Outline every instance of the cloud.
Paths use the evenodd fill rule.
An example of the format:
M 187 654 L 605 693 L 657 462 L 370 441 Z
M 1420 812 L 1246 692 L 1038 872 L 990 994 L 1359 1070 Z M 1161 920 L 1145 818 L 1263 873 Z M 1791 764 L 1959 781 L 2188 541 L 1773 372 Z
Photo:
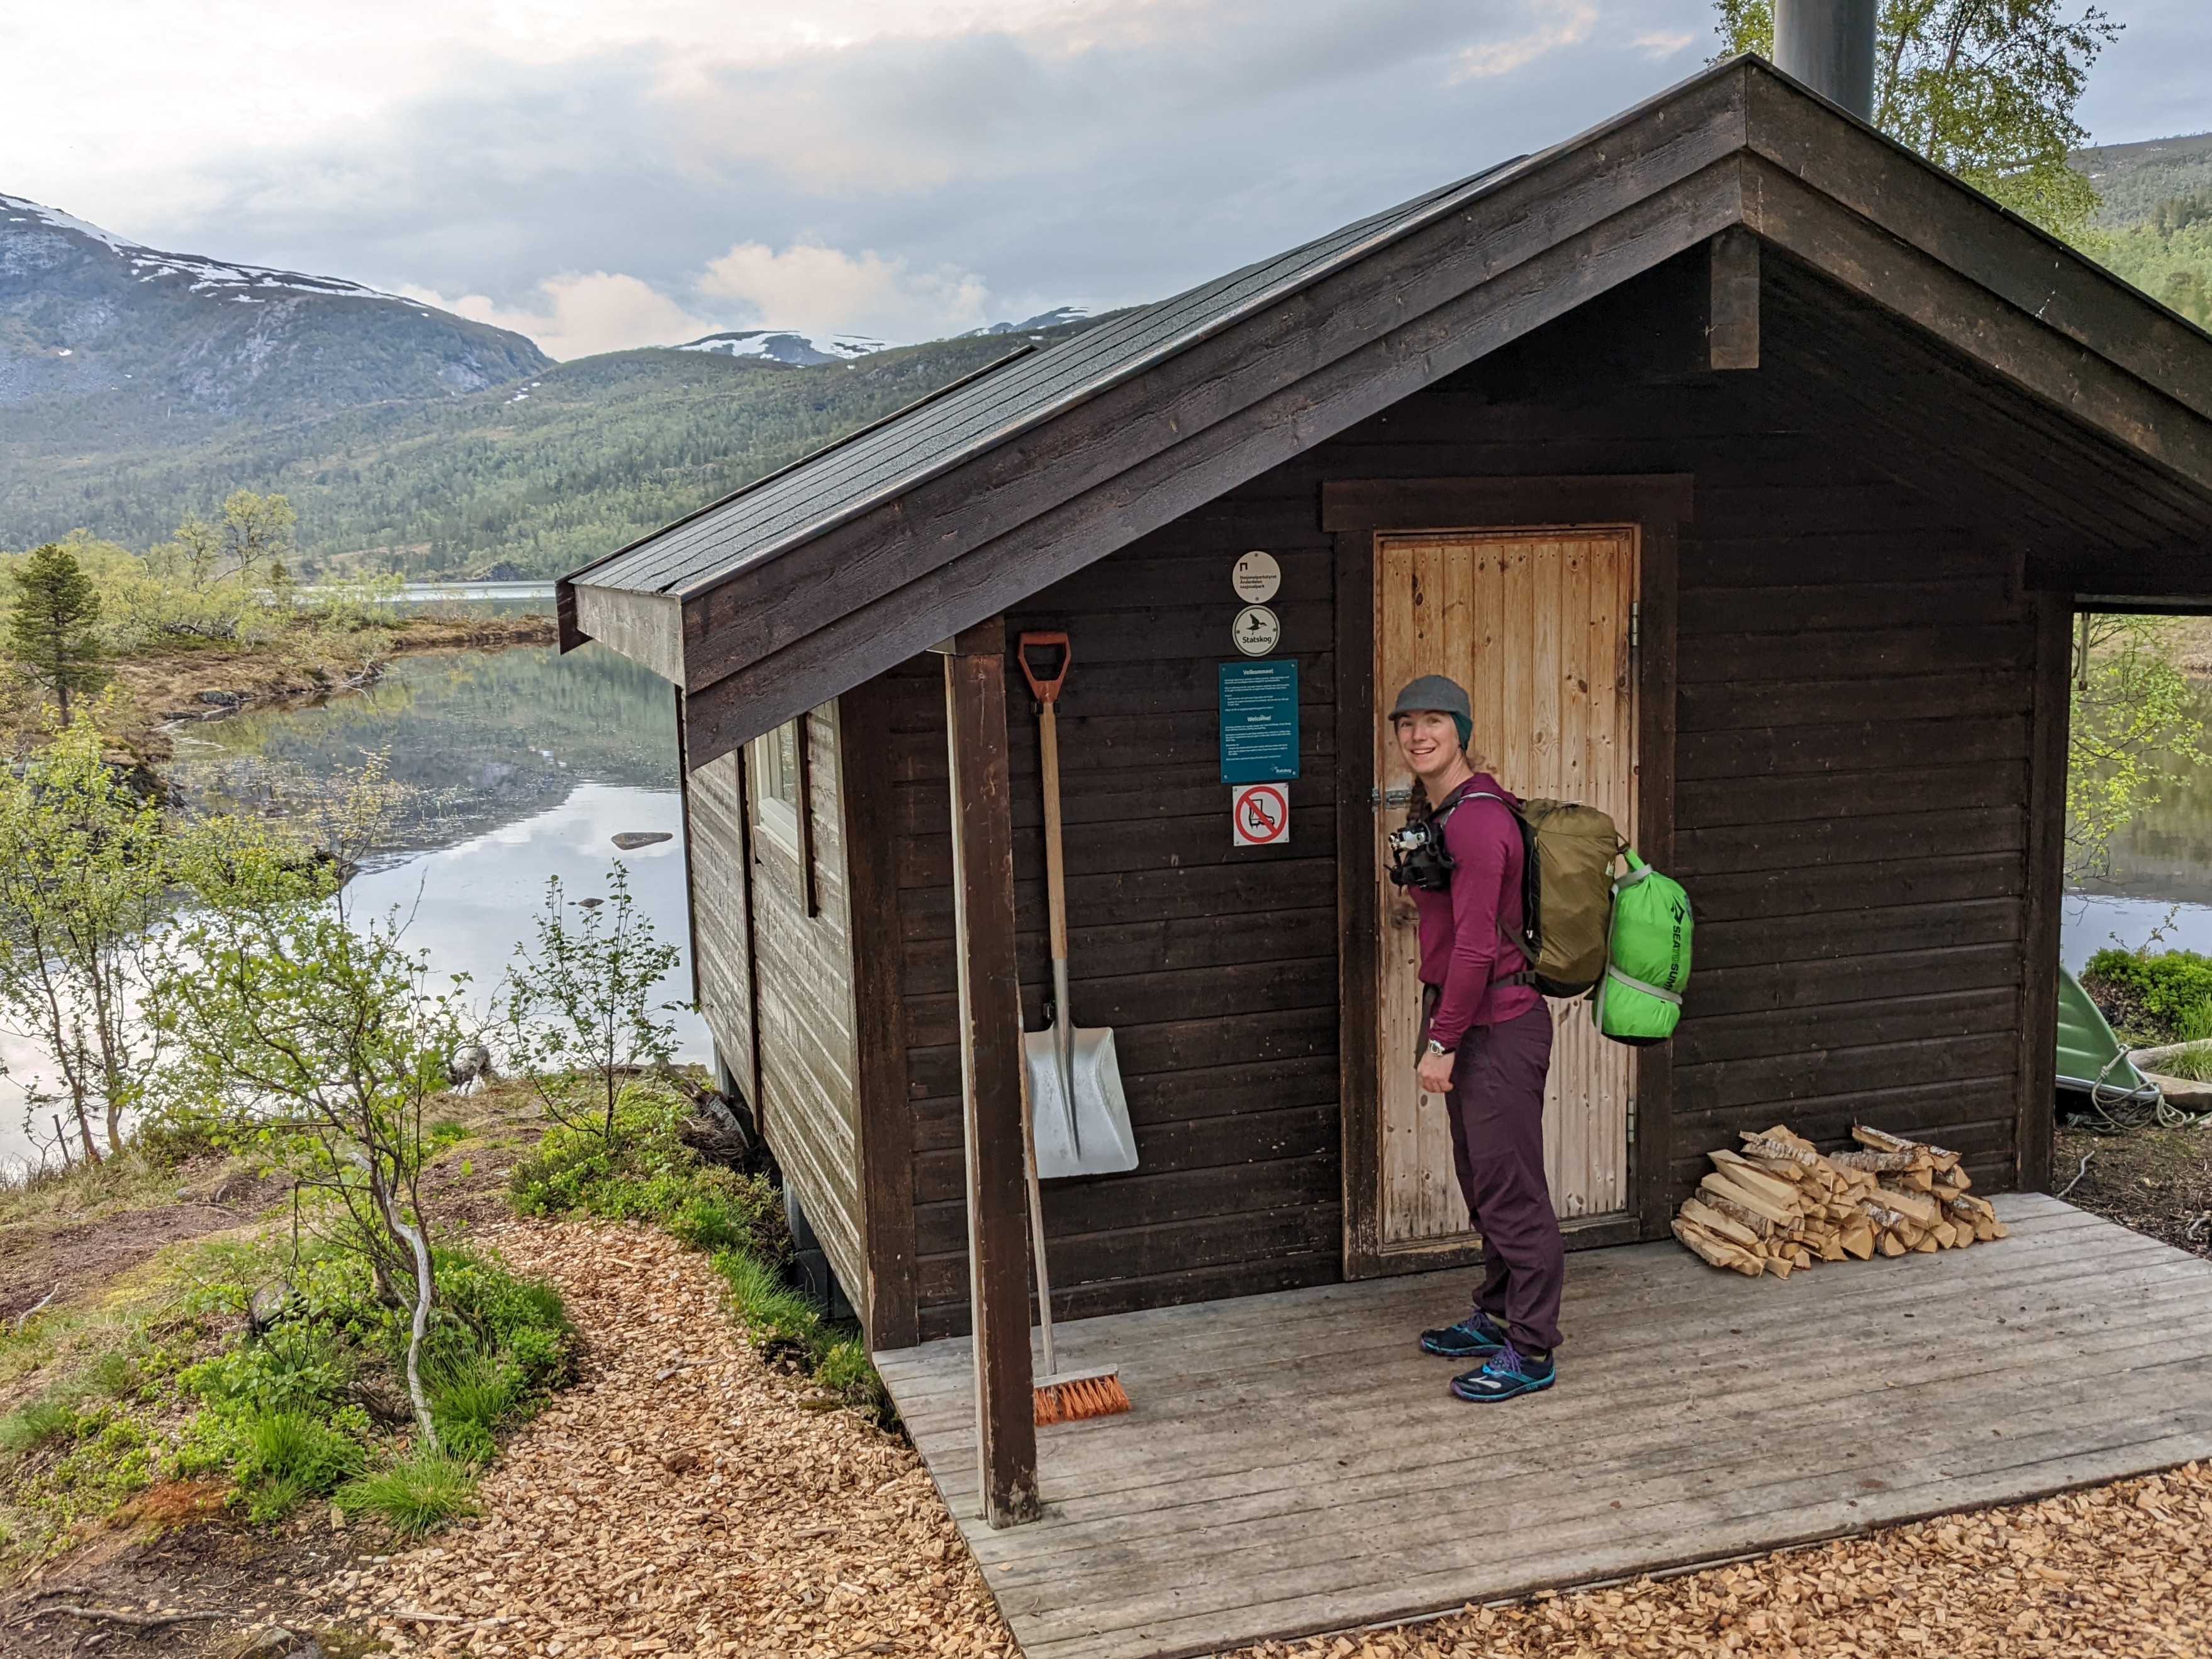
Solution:
M 633 275 L 598 271 L 552 277 L 538 285 L 544 309 L 504 308 L 483 294 L 449 299 L 424 289 L 402 289 L 407 295 L 464 317 L 528 335 L 550 356 L 559 360 L 641 346 L 675 344 L 714 331 L 719 325 L 689 313 L 684 307 Z
M 506 0 L 392 0 L 394 15 L 357 33 L 358 82 L 325 110 L 316 89 L 351 66 L 314 57 L 313 30 L 273 14 L 264 32 L 291 33 L 268 65 L 234 54 L 246 120 L 228 128 L 193 117 L 170 137 L 81 76 L 74 120 L 114 141 L 69 179 L 38 166 L 1 183 L 151 242 L 425 293 L 525 330 L 562 354 L 747 325 L 915 338 L 1078 303 L 1098 309 L 1158 298 L 1607 117 L 1696 66 L 1696 50 L 1653 56 L 1705 25 L 1708 0 L 646 0 L 618 10 L 512 5 Z M 252 37 L 245 0 L 209 0 Z M 289 105 L 262 106 L 290 76 Z
M 1582 45 L 1589 39 L 1599 18 L 1599 7 L 1587 0 L 1563 0 L 1537 8 L 1541 20 L 1504 39 L 1472 45 L 1458 53 L 1457 79 L 1503 76 L 1523 70 L 1541 58 Z
M 702 294 L 735 301 L 745 309 L 747 322 L 821 333 L 854 332 L 898 342 L 939 337 L 985 323 L 988 286 L 981 276 L 948 266 L 933 271 L 912 272 L 906 261 L 866 251 L 856 258 L 832 247 L 799 242 L 779 252 L 765 244 L 744 241 L 711 262 L 697 286 Z

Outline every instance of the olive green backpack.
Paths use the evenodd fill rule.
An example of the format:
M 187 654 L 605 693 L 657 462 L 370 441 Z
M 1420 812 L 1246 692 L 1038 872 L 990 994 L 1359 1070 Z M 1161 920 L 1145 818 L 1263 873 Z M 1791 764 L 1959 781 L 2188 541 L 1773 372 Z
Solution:
M 1498 799 L 1512 810 L 1522 831 L 1525 853 L 1522 936 L 1512 941 L 1528 963 L 1534 985 L 1547 996 L 1568 998 L 1593 994 L 1593 1018 L 1607 1037 L 1638 1046 L 1664 1040 L 1675 1030 L 1690 965 L 1691 909 L 1680 884 L 1650 868 L 1621 839 L 1613 819 L 1597 808 L 1553 800 L 1511 801 L 1486 792 L 1463 798 Z M 1628 866 L 1617 881 L 1613 873 L 1617 859 Z

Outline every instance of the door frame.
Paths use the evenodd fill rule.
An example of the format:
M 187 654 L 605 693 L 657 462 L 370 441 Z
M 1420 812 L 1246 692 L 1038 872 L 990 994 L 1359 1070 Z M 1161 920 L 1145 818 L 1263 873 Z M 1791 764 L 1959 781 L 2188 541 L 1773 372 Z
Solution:
M 1368 730 L 1375 700 L 1374 559 L 1376 537 L 1385 534 L 1540 530 L 1593 524 L 1636 524 L 1641 542 L 1635 660 L 1638 697 L 1638 849 L 1658 868 L 1672 866 L 1675 760 L 1675 662 L 1679 527 L 1692 517 L 1692 474 L 1330 480 L 1321 485 L 1321 527 L 1334 535 L 1338 744 L 1337 854 L 1340 933 L 1340 1043 L 1345 1276 L 1352 1279 L 1462 1265 L 1477 1258 L 1477 1249 L 1461 1242 L 1385 1253 L 1381 1247 L 1381 1164 L 1376 1017 L 1380 941 L 1373 811 L 1372 743 L 1348 736 Z M 1672 1097 L 1668 1045 L 1638 1049 L 1628 1175 L 1629 1211 L 1563 1224 L 1571 1249 L 1662 1236 L 1669 1216 Z

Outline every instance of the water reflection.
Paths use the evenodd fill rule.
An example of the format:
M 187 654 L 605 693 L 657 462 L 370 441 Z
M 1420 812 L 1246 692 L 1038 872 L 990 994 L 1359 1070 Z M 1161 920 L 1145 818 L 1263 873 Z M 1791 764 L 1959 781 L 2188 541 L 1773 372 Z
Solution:
M 2110 869 L 2067 894 L 2062 912 L 2062 960 L 2076 972 L 2091 954 L 2113 945 L 2137 949 L 2159 934 L 2154 948 L 2189 950 L 2212 955 L 2212 767 L 2184 767 L 2176 781 L 2163 787 L 2160 802 L 2124 828 L 2110 843 Z M 2194 683 L 2197 716 L 2212 731 L 2212 684 Z
M 593 644 L 564 658 L 538 647 L 400 658 L 374 689 L 320 706 L 258 711 L 177 732 L 174 782 L 198 803 L 264 811 L 362 766 L 368 754 L 386 753 L 392 776 L 416 792 L 390 848 L 372 861 L 351 887 L 353 914 L 366 917 L 399 908 L 413 947 L 428 951 L 434 974 L 467 974 L 475 997 L 487 996 L 531 930 L 550 875 L 559 875 L 572 900 L 600 893 L 613 860 L 623 861 L 639 909 L 684 954 L 654 1000 L 687 1002 L 690 995 L 687 902 L 672 696 L 665 682 L 622 656 Z M 41 1083 L 36 1057 L 21 1040 L 0 1036 L 0 1161 L 28 1154 L 21 1125 L 25 1085 Z M 676 1013 L 682 1059 L 708 1059 L 706 1029 L 694 1014 Z M 623 832 L 668 832 L 673 839 L 621 853 L 611 838 Z

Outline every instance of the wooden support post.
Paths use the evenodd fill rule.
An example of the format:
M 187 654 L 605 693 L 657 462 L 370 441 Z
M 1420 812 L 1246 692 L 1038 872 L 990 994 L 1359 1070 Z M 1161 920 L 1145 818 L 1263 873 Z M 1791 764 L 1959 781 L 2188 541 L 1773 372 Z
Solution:
M 1711 276 L 1707 339 L 1710 368 L 1714 371 L 1757 369 L 1760 356 L 1760 249 L 1758 236 L 1739 226 L 1722 232 L 1709 241 Z
M 2050 1190 L 2056 1113 L 2056 1036 L 2070 711 L 2074 606 L 2069 592 L 2031 590 L 2027 597 L 2035 629 L 2036 650 L 2028 789 L 2021 957 L 2018 1115 L 2015 1130 L 2015 1183 L 2021 1191 Z
M 972 1319 L 983 1517 L 994 1529 L 1039 1516 L 1029 1329 L 1030 1309 L 1021 1106 L 1022 1028 L 1017 961 L 1004 620 L 999 617 L 963 633 L 945 648 Z

